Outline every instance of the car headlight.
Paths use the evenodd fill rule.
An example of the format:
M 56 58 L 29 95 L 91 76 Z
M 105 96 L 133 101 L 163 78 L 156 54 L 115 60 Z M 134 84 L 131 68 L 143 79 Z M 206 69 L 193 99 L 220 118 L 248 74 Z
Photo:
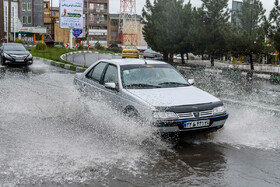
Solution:
M 32 57 L 32 55 L 30 53 L 27 57 L 27 59 L 33 58 Z
M 219 114 L 227 112 L 226 111 L 225 107 L 224 106 L 220 106 L 215 108 L 214 107 L 213 112 L 215 114 Z
M 167 120 L 168 119 L 178 119 L 177 113 L 176 115 L 174 112 L 154 112 L 153 115 L 155 119 Z
M 9 59 L 13 58 L 11 56 L 5 53 L 3 53 L 4 57 Z

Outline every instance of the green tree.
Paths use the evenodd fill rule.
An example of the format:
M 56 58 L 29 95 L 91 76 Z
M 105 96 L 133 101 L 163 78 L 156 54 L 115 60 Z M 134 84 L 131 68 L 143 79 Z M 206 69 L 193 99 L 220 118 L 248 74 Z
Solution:
M 221 56 L 227 53 L 226 40 L 230 13 L 228 7 L 228 0 L 202 0 L 202 11 L 204 11 L 204 13 L 200 12 L 203 17 L 204 17 L 203 21 L 201 25 L 206 32 L 205 39 L 206 52 L 210 57 L 211 61 L 211 65 L 214 66 L 214 59 L 219 56 Z M 198 27 L 200 26 L 198 25 L 194 25 Z
M 270 14 L 269 19 L 271 23 L 271 40 L 272 38 L 273 45 L 276 50 L 280 52 L 280 24 L 279 26 L 280 20 L 280 7 L 279 0 L 275 0 L 274 7 L 271 11 Z
M 253 59 L 253 54 L 260 54 L 264 52 L 265 32 L 265 26 L 264 28 L 265 20 L 265 11 L 262 4 L 259 0 L 243 0 L 241 11 L 237 15 L 239 22 L 237 23 L 233 23 L 233 27 L 235 31 L 235 35 L 231 33 L 231 38 L 232 42 L 231 47 L 231 51 L 234 53 L 233 51 L 237 52 L 241 55 L 250 56 L 250 60 L 251 70 L 254 70 Z
M 184 9 L 183 0 L 155 0 L 153 6 L 149 0 L 146 0 L 145 10 L 143 8 L 142 14 L 144 26 L 143 30 L 143 34 L 145 39 L 148 44 L 152 49 L 163 53 L 164 59 L 166 61 L 173 62 L 173 53 L 181 53 L 182 49 L 185 46 L 184 39 L 188 31 L 185 28 L 185 24 L 184 19 L 186 10 Z
M 193 18 L 191 27 L 189 33 L 192 49 L 192 51 L 193 53 L 198 54 L 202 56 L 202 59 L 204 59 L 204 55 L 206 52 L 207 45 L 206 44 L 207 37 L 208 35 L 206 27 L 206 17 L 205 13 L 202 8 L 197 8 L 199 9 L 194 8 L 193 11 Z

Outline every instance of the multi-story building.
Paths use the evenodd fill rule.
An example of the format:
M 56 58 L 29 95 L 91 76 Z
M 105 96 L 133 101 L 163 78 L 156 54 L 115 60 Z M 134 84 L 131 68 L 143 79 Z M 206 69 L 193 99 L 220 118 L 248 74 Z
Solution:
M 48 37 L 52 39 L 54 39 L 54 27 L 55 23 L 59 21 L 59 7 L 51 7 L 50 1 L 48 0 L 44 0 L 44 27 L 46 27 L 47 31 L 46 33 L 46 37 Z
M 8 0 L 4 0 L 3 5 L 3 17 L 4 35 L 4 40 L 5 42 L 14 40 L 17 36 L 17 33 L 21 27 L 21 23 L 19 19 L 18 18 L 18 1 L 16 0 L 10 1 L 10 5 L 9 7 L 9 2 Z M 9 37 L 9 41 L 8 39 Z
M 87 38 L 89 44 L 93 45 L 97 42 L 101 43 L 103 46 L 107 45 L 108 28 L 109 10 L 109 0 L 84 0 L 84 4 L 85 24 L 86 22 L 85 27 Z
M 21 21 L 23 27 L 20 29 L 19 33 L 21 33 L 22 37 L 25 41 L 26 42 L 30 43 L 35 42 L 39 40 L 44 39 L 44 34 L 46 33 L 46 29 L 44 26 L 44 5 L 43 0 L 20 0 L 19 3 L 18 14 L 19 12 L 19 18 Z
M 238 15 L 240 12 L 241 11 L 243 2 L 233 0 L 232 3 L 232 9 L 231 18 L 232 22 L 238 25 L 240 24 L 240 18 L 239 20 Z
M 3 0 L 0 0 L 0 44 L 4 42 L 4 17 L 3 4 L 4 6 Z

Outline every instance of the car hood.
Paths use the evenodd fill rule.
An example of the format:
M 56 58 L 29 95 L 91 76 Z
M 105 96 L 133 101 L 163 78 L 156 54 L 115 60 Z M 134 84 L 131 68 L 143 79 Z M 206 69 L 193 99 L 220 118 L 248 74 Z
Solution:
M 188 105 L 201 104 L 215 102 L 221 101 L 220 100 L 212 95 L 193 86 L 188 86 L 186 87 L 167 88 L 149 89 L 128 89 L 127 91 L 140 98 L 146 102 L 156 107 L 158 106 L 165 107 L 173 106 Z
M 28 55 L 31 53 L 28 51 L 4 51 L 6 54 L 11 55 Z

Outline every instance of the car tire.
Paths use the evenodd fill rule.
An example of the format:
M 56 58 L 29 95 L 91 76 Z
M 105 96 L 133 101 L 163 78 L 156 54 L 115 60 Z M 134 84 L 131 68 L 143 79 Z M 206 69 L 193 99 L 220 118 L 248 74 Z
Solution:
M 4 66 L 5 65 L 5 61 L 3 56 L 1 59 L 1 65 Z
M 139 114 L 137 110 L 132 107 L 127 107 L 124 111 L 125 116 L 130 118 L 137 119 L 139 118 Z

